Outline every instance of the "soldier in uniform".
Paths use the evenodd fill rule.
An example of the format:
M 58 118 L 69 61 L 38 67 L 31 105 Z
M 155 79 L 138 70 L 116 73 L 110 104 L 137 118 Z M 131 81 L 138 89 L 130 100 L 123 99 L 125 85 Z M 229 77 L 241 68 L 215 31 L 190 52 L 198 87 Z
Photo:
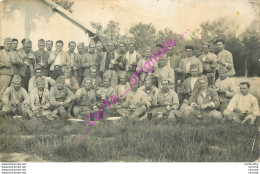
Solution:
M 48 63 L 50 66 L 50 77 L 56 80 L 58 77 L 63 75 L 62 69 L 65 67 L 70 67 L 71 65 L 71 63 L 70 58 L 68 54 L 62 50 L 63 48 L 63 41 L 59 40 L 56 43 L 56 50 L 52 52 L 49 59 L 48 58 Z
M 70 72 L 72 72 L 70 67 L 66 67 L 68 68 L 64 68 L 63 71 L 65 79 L 65 86 L 69 89 L 75 94 L 78 89 L 79 89 L 79 85 L 75 77 L 71 75 L 73 74 Z
M 97 111 L 98 110 L 97 107 L 96 94 L 94 90 L 92 89 L 93 87 L 90 77 L 85 77 L 82 83 L 83 87 L 77 90 L 76 94 L 75 95 L 75 104 L 73 108 L 73 115 L 77 118 L 86 118 L 87 114 L 89 114 Z
M 240 86 L 240 93 L 235 95 L 230 101 L 228 105 L 226 110 L 224 112 L 224 121 L 226 120 L 230 120 L 234 121 L 238 123 L 246 124 L 248 123 L 253 125 L 256 119 L 258 115 L 259 117 L 259 108 L 258 101 L 256 97 L 249 93 L 250 88 L 250 84 L 247 82 L 241 82 L 239 86 Z
M 199 58 L 202 63 L 203 67 L 203 72 L 208 78 L 209 87 L 214 87 L 215 85 L 215 81 L 216 69 L 218 65 L 216 61 L 217 61 L 217 59 L 216 55 L 210 52 L 209 49 L 209 45 L 208 43 L 204 43 L 203 45 L 203 49 L 204 51 Z
M 232 76 L 235 75 L 235 71 L 233 61 L 233 57 L 231 53 L 229 51 L 225 50 L 225 44 L 224 46 L 225 42 L 222 40 L 220 39 L 216 41 L 217 51 L 218 51 L 217 56 L 217 61 L 218 65 L 221 65 L 226 67 L 228 71 L 227 73 L 230 78 Z
M 18 51 L 17 49 L 18 45 L 18 40 L 15 38 L 12 39 L 11 47 L 10 51 L 11 57 L 12 62 L 14 71 L 14 75 L 19 75 L 19 67 L 22 63 L 22 62 L 17 55 Z
M 51 106 L 56 113 L 64 120 L 64 119 L 71 118 L 71 113 L 72 105 L 74 101 L 74 95 L 71 91 L 71 90 L 66 87 L 65 84 L 65 78 L 62 76 L 61 76 L 57 78 L 55 86 L 53 86 L 50 90 L 50 102 Z
M 174 84 L 175 80 L 174 78 L 175 76 L 174 71 L 171 67 L 167 66 L 167 59 L 166 55 L 163 55 L 158 61 L 158 68 L 153 74 L 157 79 L 158 84 L 158 88 L 161 88 L 162 79 L 165 78 L 163 79 L 167 78 L 170 84 L 169 83 L 170 87 L 170 88 L 174 90 Z
M 78 52 L 76 53 L 76 57 L 78 57 L 79 61 L 79 63 L 80 67 L 78 68 L 77 75 L 78 76 L 77 81 L 78 79 L 78 84 L 81 85 L 83 77 L 83 70 L 81 66 L 83 58 L 84 60 L 86 55 L 85 53 L 84 55 L 84 43 L 82 42 L 78 44 L 77 47 Z
M 29 81 L 28 90 L 29 92 L 33 89 L 37 87 L 37 80 L 35 80 L 39 77 L 42 77 L 45 81 L 44 85 L 45 89 L 49 89 L 49 85 L 52 86 L 56 85 L 55 84 L 55 80 L 51 79 L 53 78 L 47 77 L 42 75 L 42 68 L 38 65 L 36 65 L 35 68 L 35 76 L 30 79 Z
M 139 86 L 142 86 L 144 83 L 145 78 L 150 75 L 157 70 L 158 66 L 158 64 L 157 63 L 151 64 L 149 60 L 150 59 L 151 59 L 152 54 L 152 50 L 150 46 L 146 46 L 145 48 L 145 52 L 144 53 L 145 57 L 139 60 L 137 64 L 136 72 L 140 72 L 138 73 L 140 78 L 139 82 Z
M 38 39 L 38 44 L 39 50 L 35 51 L 34 53 L 36 60 L 36 64 L 40 66 L 41 66 L 43 75 L 47 77 L 49 76 L 49 68 L 50 68 L 48 64 L 48 60 L 50 56 L 50 53 L 49 52 L 44 50 L 45 46 L 45 41 L 44 39 L 40 39 L 39 41 Z
M 203 71 L 203 67 L 202 64 L 200 60 L 194 56 L 193 57 L 193 52 L 194 48 L 191 46 L 185 46 L 186 56 L 186 58 L 181 59 L 179 66 L 176 70 L 178 73 L 182 74 L 182 82 L 187 78 L 190 76 L 190 65 L 195 64 L 197 64 L 199 67 L 199 72 L 201 75 Z
M 128 45 L 128 51 L 125 56 L 127 61 L 126 68 L 127 75 L 126 80 L 129 81 L 130 77 L 136 72 L 137 64 L 142 57 L 141 54 L 140 54 L 135 50 L 135 46 L 133 42 L 130 42 Z
M 231 99 L 236 93 L 236 85 L 233 79 L 229 78 L 227 75 L 227 70 L 225 67 L 221 66 L 218 69 L 219 77 L 216 82 L 216 88 L 219 96 L 220 104 L 219 110 L 222 114 L 227 107 Z
M 91 73 L 91 68 L 96 67 L 97 67 L 98 64 L 97 59 L 97 55 L 95 51 L 95 47 L 96 47 L 95 43 L 92 39 L 89 44 L 89 50 L 83 58 L 82 56 L 81 65 L 81 66 L 83 70 L 83 77 L 89 76 Z
M 126 82 L 126 72 L 123 72 L 123 71 L 119 74 L 120 84 L 118 84 L 115 88 L 115 96 L 118 98 L 129 89 L 130 89 L 130 85 L 129 82 Z M 124 103 L 126 99 L 126 95 L 124 95 L 119 101 L 117 104 L 117 108 L 121 108 L 123 103 Z
M 132 85 L 131 91 L 129 91 L 127 92 L 126 101 L 122 104 L 122 108 L 117 109 L 117 114 L 135 120 L 141 118 L 145 113 L 147 109 L 147 107 L 151 107 L 151 103 L 147 100 L 147 95 L 144 91 L 140 90 L 138 90 L 138 84 L 136 83 Z M 121 96 L 119 99 L 120 100 Z M 124 93 L 123 95 L 125 95 Z
M 164 116 L 165 116 L 174 121 L 177 121 L 177 118 L 175 117 L 179 117 L 179 110 L 178 112 L 179 106 L 179 101 L 177 93 L 172 90 L 169 86 L 169 82 L 168 78 L 163 78 L 161 83 L 162 87 L 156 92 L 153 99 L 152 106 L 154 107 L 152 110 L 152 116 L 155 118 L 161 118 Z
M 45 85 L 45 80 L 43 77 L 39 77 L 36 79 L 37 83 L 37 87 L 30 91 L 30 105 L 31 111 L 32 111 L 34 116 L 39 118 L 41 117 L 45 117 L 50 120 L 53 120 L 53 118 L 51 115 L 50 105 L 49 90 L 44 87 Z
M 117 74 L 119 75 L 121 72 L 122 71 L 126 71 L 126 66 L 127 62 L 126 55 L 126 46 L 125 42 L 121 41 L 119 44 L 118 57 L 116 59 L 116 63 L 117 67 L 116 65 Z
M 108 77 L 104 77 L 104 84 L 103 86 L 105 87 L 102 87 L 98 90 L 97 90 L 96 94 L 98 102 L 98 106 L 100 107 L 103 103 L 104 100 L 109 100 L 110 102 L 109 98 L 110 99 L 112 95 L 115 95 L 115 92 L 114 87 L 111 86 L 111 79 Z M 108 117 L 113 116 L 115 112 L 116 108 L 116 107 L 113 103 L 109 102 L 110 103 L 110 107 L 107 107 L 103 109 L 104 112 L 107 118 Z
M 208 87 L 208 81 L 207 76 L 202 75 L 199 79 L 199 89 L 193 92 L 189 100 L 189 105 L 191 105 L 186 107 L 182 110 L 181 110 L 183 117 L 186 121 L 195 119 L 196 117 L 199 119 L 210 118 L 218 120 L 222 120 L 222 115 L 219 111 L 215 110 L 219 107 L 220 101 L 219 103 L 218 93 L 213 89 Z
M 2 96 L 5 91 L 8 87 L 11 81 L 12 77 L 12 76 L 14 73 L 14 71 L 12 63 L 12 58 L 10 53 L 10 49 L 11 43 L 12 42 L 11 38 L 6 38 L 4 41 L 4 49 L 0 51 L 0 82 L 1 80 L 0 87 L 0 99 L 2 99 Z
M 93 90 L 96 91 L 102 86 L 102 82 L 101 78 L 97 75 L 97 71 L 95 67 L 91 68 L 91 74 L 88 76 L 84 77 L 83 81 L 85 81 L 85 79 L 89 78 L 91 79 L 91 83 L 93 86 Z M 84 84 L 82 84 L 81 87 L 84 87 Z
M 29 39 L 25 39 L 23 49 L 20 49 L 17 54 L 19 58 L 23 63 L 24 64 L 20 64 L 19 71 L 19 73 L 22 78 L 22 87 L 28 91 L 28 85 L 30 78 L 34 76 L 35 58 L 35 56 L 32 50 L 32 43 Z
M 188 105 L 188 101 L 191 96 L 192 92 L 199 89 L 199 81 L 198 83 L 199 77 L 199 69 L 198 65 L 194 64 L 193 63 L 190 67 L 190 72 L 191 76 L 184 81 L 179 91 L 180 97 L 181 98 L 180 100 L 183 104 L 182 103 L 181 109 L 186 106 Z
M 67 51 L 67 53 L 70 58 L 71 65 L 70 63 L 71 69 L 71 75 L 76 78 L 78 83 L 79 83 L 80 80 L 79 77 L 80 74 L 78 74 L 79 70 L 81 67 L 81 56 L 80 56 L 74 52 L 74 51 L 76 47 L 76 43 L 74 41 L 70 41 L 68 45 L 69 49 L 69 51 Z
M 49 40 L 46 41 L 46 45 L 47 51 L 51 54 L 52 53 L 53 41 Z
M 2 98 L 4 105 L 2 111 L 4 112 L 3 115 L 13 116 L 17 115 L 25 117 L 28 117 L 32 118 L 32 113 L 30 110 L 30 97 L 26 91 L 22 86 L 21 88 L 21 77 L 17 75 L 16 74 L 13 78 L 13 85 L 7 88 L 2 97 Z

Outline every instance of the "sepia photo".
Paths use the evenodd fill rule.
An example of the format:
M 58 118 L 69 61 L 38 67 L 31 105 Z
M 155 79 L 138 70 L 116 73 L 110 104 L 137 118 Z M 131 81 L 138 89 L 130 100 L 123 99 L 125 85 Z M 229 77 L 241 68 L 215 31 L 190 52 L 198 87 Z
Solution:
M 0 6 L 0 162 L 7 162 L 140 162 L 260 162 L 260 119 L 259 115 L 260 89 L 260 0 L 109 0 L 1 0 Z

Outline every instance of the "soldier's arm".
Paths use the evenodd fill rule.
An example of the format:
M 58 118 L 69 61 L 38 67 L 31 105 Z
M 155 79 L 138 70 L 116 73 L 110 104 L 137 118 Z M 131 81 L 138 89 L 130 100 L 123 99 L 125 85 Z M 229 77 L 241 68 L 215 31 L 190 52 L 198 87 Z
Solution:
M 224 95 L 228 98 L 232 98 L 236 93 L 236 84 L 235 83 L 231 78 L 230 81 L 231 79 L 230 86 L 229 90 L 225 91 L 226 93 L 226 95 Z
M 38 108 L 35 106 L 35 98 L 34 91 L 30 91 L 30 104 L 31 110 L 34 110 Z
M 173 98 L 172 102 L 173 104 L 172 103 L 172 107 L 174 110 L 178 110 L 179 108 L 179 101 L 178 96 L 174 91 L 173 96 L 172 100 Z
M 49 64 L 53 63 L 56 57 L 57 56 L 53 53 L 55 52 L 51 53 L 49 59 L 48 60 L 48 64 Z
M 6 89 L 2 96 L 2 100 L 5 105 L 8 106 L 8 104 L 10 100 L 9 99 L 11 92 L 11 88 L 10 87 Z
M 22 88 L 22 94 L 24 99 L 23 104 L 25 104 L 29 106 L 30 104 L 30 97 L 26 90 Z
M 215 90 L 213 91 L 212 92 L 212 99 L 210 100 L 213 100 L 209 103 L 212 105 L 212 108 L 218 108 L 220 104 L 218 96 L 218 94 Z
M 225 62 L 223 63 L 225 63 L 225 67 L 230 68 L 234 67 L 233 66 L 233 57 L 231 53 L 227 53 L 229 54 L 226 54 L 225 58 Z
M 75 95 L 72 93 L 70 89 L 66 88 L 67 92 L 67 95 L 64 102 L 66 103 L 70 103 L 69 102 L 74 100 L 75 99 Z
M 80 90 L 79 88 L 75 94 L 75 103 L 79 103 L 81 98 L 83 95 L 81 88 Z
M 201 62 L 200 59 L 197 59 L 199 66 L 199 73 L 202 74 L 203 72 L 203 67 Z
M 157 106 L 158 99 L 159 91 L 156 91 L 152 101 L 152 106 Z
M 44 77 L 46 78 L 48 83 L 52 86 L 54 86 L 56 81 L 50 77 Z
M 51 87 L 50 92 L 50 104 L 53 106 L 59 106 L 60 103 L 57 101 L 56 100 L 55 95 L 55 91 L 54 87 Z

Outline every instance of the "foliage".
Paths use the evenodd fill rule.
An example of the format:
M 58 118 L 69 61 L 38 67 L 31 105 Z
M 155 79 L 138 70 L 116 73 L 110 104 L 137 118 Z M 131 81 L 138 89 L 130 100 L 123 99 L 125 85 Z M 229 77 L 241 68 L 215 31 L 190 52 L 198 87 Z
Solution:
M 66 10 L 70 12 L 72 12 L 72 7 L 74 3 L 74 1 L 68 0 L 51 0 Z

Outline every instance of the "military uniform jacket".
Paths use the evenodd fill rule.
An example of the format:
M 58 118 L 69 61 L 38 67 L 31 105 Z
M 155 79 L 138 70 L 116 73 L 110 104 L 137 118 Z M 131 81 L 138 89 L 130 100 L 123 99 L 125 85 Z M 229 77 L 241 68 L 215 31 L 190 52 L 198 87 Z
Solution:
M 40 101 L 38 88 L 33 88 L 35 89 L 31 90 L 30 94 L 30 98 L 31 104 L 30 106 L 32 110 L 36 110 L 37 109 L 41 106 L 51 107 L 50 106 L 50 98 L 48 89 L 44 89 L 42 96 L 42 99 L 40 103 Z
M 124 107 L 129 107 L 131 105 L 135 107 L 136 108 L 138 108 L 142 106 L 143 105 L 145 105 L 148 100 L 147 99 L 147 94 L 143 91 L 138 89 L 137 91 L 130 91 L 127 93 L 127 97 L 125 102 Z
M 12 59 L 12 58 L 10 53 L 4 49 L 5 50 L 1 50 L 0 53 L 0 75 L 10 75 L 10 76 L 14 74 L 14 71 L 12 63 L 11 65 Z M 10 68 L 4 67 L 7 65 L 11 66 Z
M 168 106 L 166 105 L 172 106 L 173 109 L 177 110 L 179 107 L 179 101 L 177 93 L 170 89 L 166 93 L 161 89 L 155 93 L 153 100 L 153 105 L 156 106 L 156 102 L 159 106 Z
M 85 88 L 82 88 L 78 89 L 75 95 L 75 103 L 81 106 L 92 106 L 96 105 L 96 95 L 94 90 L 86 91 L 86 89 Z
M 71 63 L 69 55 L 65 52 L 63 51 L 62 50 L 60 54 L 59 52 L 60 56 L 60 60 L 61 66 L 66 66 L 71 67 Z M 55 60 L 57 56 L 55 55 L 55 51 L 50 54 L 50 58 L 48 60 L 48 64 L 50 64 L 50 70 L 53 71 L 54 71 L 55 65 Z
M 20 61 L 21 61 L 25 64 L 20 65 L 18 69 L 20 77 L 21 76 L 25 76 L 25 73 L 28 65 L 30 68 L 31 77 L 34 76 L 35 59 L 35 56 L 32 50 L 28 55 L 23 49 L 19 49 L 18 53 L 17 54 L 18 58 L 19 56 Z M 28 59 L 29 55 L 33 57 L 34 58 L 30 59 L 29 58 Z M 27 63 L 29 64 L 26 64 Z
M 48 69 L 49 69 L 48 58 L 49 60 L 50 54 L 49 52 L 44 50 L 41 54 L 39 51 L 40 50 L 34 52 L 34 53 L 36 60 L 36 64 L 42 63 L 44 64 L 43 68 Z
M 225 63 L 227 65 L 225 65 L 228 70 L 227 74 L 229 75 L 227 76 L 232 76 L 236 73 L 235 72 L 233 61 L 233 57 L 232 54 L 228 51 L 224 49 L 218 53 L 217 56 L 217 60 L 219 60 Z
M 54 87 L 51 87 L 50 92 L 50 104 L 53 106 L 58 106 L 58 102 L 65 102 L 63 101 L 74 99 L 74 95 L 71 91 L 71 90 L 66 87 L 65 86 L 62 90 L 58 90 L 56 86 L 52 86 Z

